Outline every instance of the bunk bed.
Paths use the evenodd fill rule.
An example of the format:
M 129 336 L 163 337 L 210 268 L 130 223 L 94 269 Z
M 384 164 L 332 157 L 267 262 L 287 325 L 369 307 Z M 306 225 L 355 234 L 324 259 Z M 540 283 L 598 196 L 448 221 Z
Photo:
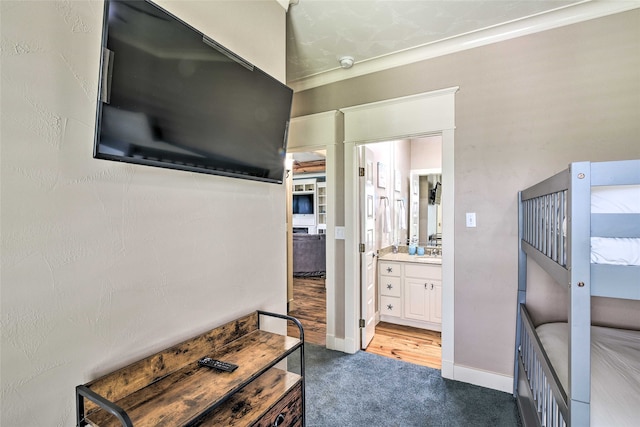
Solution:
M 518 306 L 515 353 L 514 391 L 524 426 L 611 426 L 638 425 L 640 418 L 640 331 L 600 327 L 591 323 L 591 296 L 640 300 L 640 159 L 612 162 L 579 162 L 570 164 L 567 169 L 519 193 L 519 233 Z M 534 325 L 526 305 L 527 279 L 527 262 L 535 262 L 568 292 L 567 321 Z

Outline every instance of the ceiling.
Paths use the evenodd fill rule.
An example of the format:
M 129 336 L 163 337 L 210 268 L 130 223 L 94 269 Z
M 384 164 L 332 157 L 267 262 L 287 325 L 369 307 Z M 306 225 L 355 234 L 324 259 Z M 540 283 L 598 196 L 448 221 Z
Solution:
M 574 1 L 568 0 L 290 0 L 287 17 L 287 83 L 297 91 L 401 64 L 391 58 L 404 56 L 403 62 L 425 59 L 424 54 L 414 56 L 418 49 L 432 48 L 449 43 L 444 53 L 449 53 L 457 41 L 458 49 L 465 43 L 471 47 L 551 28 L 640 6 L 640 1 L 602 0 Z M 350 70 L 341 69 L 339 59 L 344 56 L 353 56 L 354 64 Z
M 319 160 L 324 160 L 326 157 L 326 150 L 315 150 L 317 151 L 301 152 L 294 152 L 290 154 L 293 159 L 294 163 L 301 164 L 318 161 Z

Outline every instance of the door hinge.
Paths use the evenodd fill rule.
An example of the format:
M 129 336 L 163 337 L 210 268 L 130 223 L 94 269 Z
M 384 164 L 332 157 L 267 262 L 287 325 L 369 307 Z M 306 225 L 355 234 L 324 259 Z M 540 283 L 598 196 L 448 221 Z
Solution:
M 365 319 L 359 319 L 359 327 L 361 328 L 365 328 Z
M 364 167 L 360 167 L 359 170 L 359 175 L 360 177 L 364 177 L 365 175 L 365 169 Z
M 359 246 L 359 251 L 360 253 L 364 253 L 365 251 L 365 245 L 364 243 L 360 243 Z

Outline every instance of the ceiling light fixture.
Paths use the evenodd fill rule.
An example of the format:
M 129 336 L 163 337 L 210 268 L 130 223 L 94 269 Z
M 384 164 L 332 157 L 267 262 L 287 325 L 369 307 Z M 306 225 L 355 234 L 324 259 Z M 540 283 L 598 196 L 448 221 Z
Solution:
M 348 69 L 352 67 L 354 63 L 354 58 L 350 56 L 344 56 L 339 59 L 339 61 L 341 68 L 346 69 Z

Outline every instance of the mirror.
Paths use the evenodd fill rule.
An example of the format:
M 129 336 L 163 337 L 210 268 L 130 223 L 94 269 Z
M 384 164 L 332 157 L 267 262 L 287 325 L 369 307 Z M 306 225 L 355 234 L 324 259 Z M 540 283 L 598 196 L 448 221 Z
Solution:
M 410 192 L 409 203 L 410 207 L 409 220 L 409 239 L 416 241 L 422 246 L 441 246 L 442 228 L 442 206 L 441 202 L 442 186 L 442 173 L 441 169 L 423 169 L 421 170 L 411 170 L 410 175 Z

